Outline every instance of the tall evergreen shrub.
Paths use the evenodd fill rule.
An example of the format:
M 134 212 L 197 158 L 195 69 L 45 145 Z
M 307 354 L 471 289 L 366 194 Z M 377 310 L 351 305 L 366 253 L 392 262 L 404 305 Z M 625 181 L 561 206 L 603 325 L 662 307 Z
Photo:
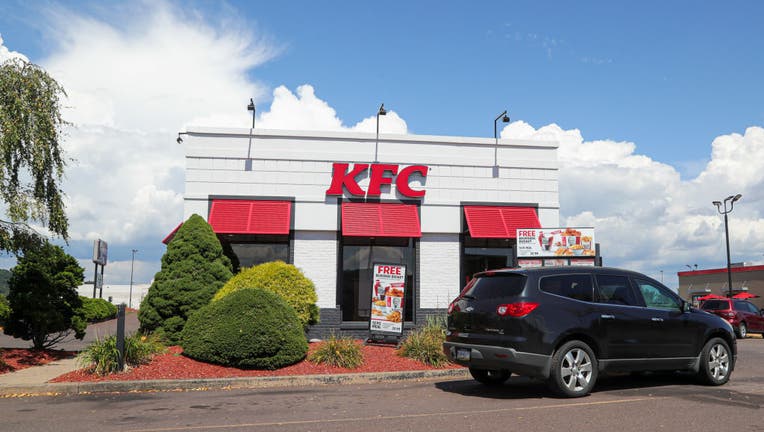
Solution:
M 162 259 L 162 265 L 141 305 L 138 317 L 142 331 L 146 332 L 157 331 L 170 343 L 178 343 L 181 332 L 189 316 L 209 302 L 214 294 L 231 278 L 231 261 L 224 255 L 220 242 L 210 226 L 201 216 L 194 214 L 182 225 L 168 245 L 167 250 Z

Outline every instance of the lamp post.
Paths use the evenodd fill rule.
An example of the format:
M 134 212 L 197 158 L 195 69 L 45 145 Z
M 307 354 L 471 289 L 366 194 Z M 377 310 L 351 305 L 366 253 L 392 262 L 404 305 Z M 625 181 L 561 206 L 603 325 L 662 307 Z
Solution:
M 376 115 L 376 132 L 375 147 L 375 151 L 374 162 L 377 163 L 378 161 L 378 150 L 379 130 L 379 116 L 383 114 L 383 116 L 387 114 L 387 112 L 384 107 L 384 103 L 383 102 L 380 106 Z
M 128 307 L 132 308 L 131 307 L 132 291 L 133 281 L 134 261 L 135 254 L 138 250 L 136 249 L 132 249 L 131 273 L 130 280 L 129 296 L 129 300 Z
M 735 195 L 731 195 L 724 199 L 723 204 L 724 211 L 722 211 L 722 202 L 718 201 L 711 202 L 716 206 L 718 213 L 724 215 L 726 246 L 727 269 L 728 285 L 728 297 L 732 298 L 732 280 L 731 275 L 730 252 L 729 240 L 728 221 L 728 214 L 733 210 L 735 202 L 739 200 L 742 196 L 740 193 Z M 729 201 L 729 209 L 727 205 Z
M 509 123 L 510 119 L 507 115 L 507 110 L 503 111 L 494 121 L 494 135 L 495 141 L 494 156 L 493 177 L 498 179 L 499 175 L 499 168 L 497 160 L 498 143 L 497 122 L 501 119 L 503 123 Z
M 250 102 L 247 107 L 248 111 L 252 111 L 252 129 L 254 129 L 255 125 L 255 121 L 256 107 L 254 103 L 252 98 L 250 98 Z

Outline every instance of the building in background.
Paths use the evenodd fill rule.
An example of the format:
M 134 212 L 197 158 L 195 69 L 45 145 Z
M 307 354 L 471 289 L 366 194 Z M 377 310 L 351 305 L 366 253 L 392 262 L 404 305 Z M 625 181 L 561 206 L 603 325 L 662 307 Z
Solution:
M 103 298 L 113 304 L 117 305 L 124 303 L 127 305 L 132 304 L 132 309 L 139 309 L 140 303 L 147 294 L 151 284 L 132 284 L 132 296 L 130 293 L 130 285 L 119 285 L 105 284 L 103 288 Z M 85 297 L 93 298 L 93 284 L 82 285 L 77 288 L 78 294 Z
M 234 254 L 240 268 L 278 259 L 296 265 L 315 283 L 322 322 L 311 330 L 311 336 L 323 337 L 330 331 L 360 335 L 368 330 L 371 312 L 373 269 L 375 263 L 405 265 L 404 328 L 420 324 L 431 313 L 444 310 L 459 292 L 468 276 L 478 271 L 517 265 L 516 230 L 522 228 L 559 227 L 559 212 L 557 142 L 495 139 L 408 135 L 381 135 L 378 140 L 373 133 L 307 132 L 238 129 L 190 128 L 182 137 L 186 155 L 184 220 L 195 213 L 205 217 L 221 240 Z
M 692 301 L 697 306 L 697 298 L 710 294 L 725 296 L 729 294 L 727 268 L 683 271 L 677 273 L 679 281 L 679 294 L 685 299 Z M 764 265 L 753 265 L 746 263 L 733 263 L 731 267 L 732 283 L 732 294 L 745 292 L 758 297 L 749 299 L 760 309 L 764 308 Z

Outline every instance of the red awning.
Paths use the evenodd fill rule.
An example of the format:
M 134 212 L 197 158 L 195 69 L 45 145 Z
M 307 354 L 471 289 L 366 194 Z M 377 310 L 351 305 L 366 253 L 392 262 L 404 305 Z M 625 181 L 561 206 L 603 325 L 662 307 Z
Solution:
M 167 235 L 162 241 L 165 245 L 169 244 L 169 243 L 174 237 L 177 232 L 183 224 L 183 222 L 180 222 L 174 230 Z
M 347 236 L 376 237 L 421 237 L 421 231 L 417 205 L 390 203 L 363 203 L 343 202 L 341 206 L 342 220 L 342 235 Z
M 516 238 L 516 230 L 523 228 L 542 228 L 534 207 L 527 207 L 493 206 L 464 206 L 464 210 L 470 234 L 474 238 Z
M 250 200 L 213 200 L 208 220 L 215 233 L 224 234 L 290 234 L 292 201 Z

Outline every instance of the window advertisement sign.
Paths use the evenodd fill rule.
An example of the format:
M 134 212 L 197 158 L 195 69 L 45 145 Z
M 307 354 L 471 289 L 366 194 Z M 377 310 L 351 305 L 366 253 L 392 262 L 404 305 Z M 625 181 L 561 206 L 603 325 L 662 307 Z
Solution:
M 594 257 L 596 253 L 595 241 L 593 228 L 571 228 L 551 228 L 517 229 L 517 258 L 538 258 L 542 257 L 559 258 Z
M 373 267 L 373 273 L 370 326 L 370 333 L 376 333 L 401 335 L 403 330 L 404 304 L 406 266 L 398 264 L 389 264 L 375 263 Z
M 521 268 L 530 268 L 541 267 L 542 265 L 542 260 L 538 259 L 524 259 L 522 260 L 518 260 L 518 266 Z

